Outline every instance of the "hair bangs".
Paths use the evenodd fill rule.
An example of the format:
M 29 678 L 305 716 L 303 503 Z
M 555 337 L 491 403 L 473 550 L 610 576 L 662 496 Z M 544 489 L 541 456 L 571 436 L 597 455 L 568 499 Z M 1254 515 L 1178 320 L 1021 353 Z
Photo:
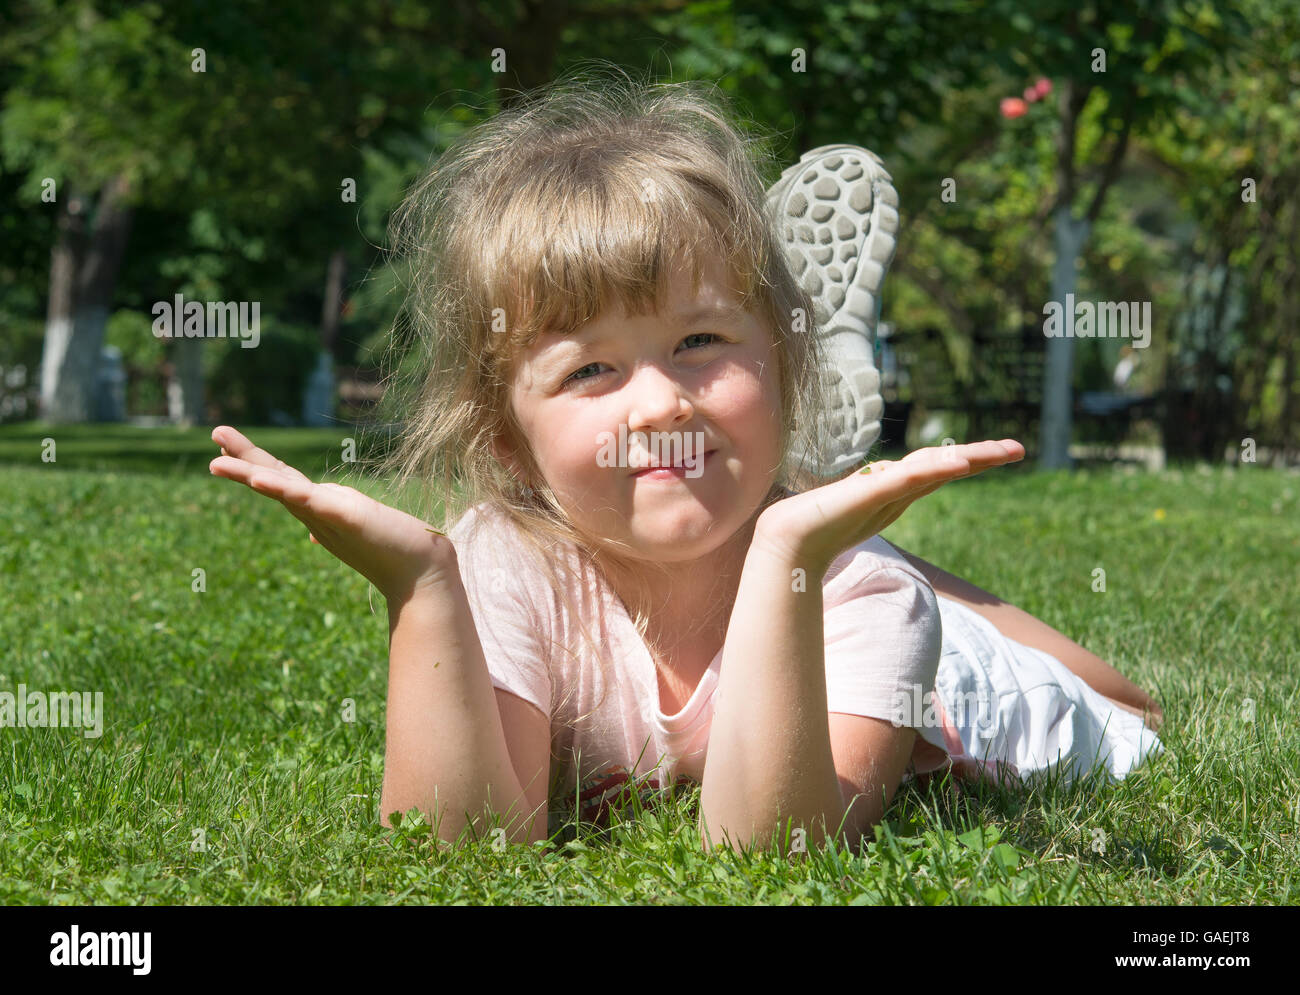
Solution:
M 736 197 L 721 196 L 716 188 L 664 170 L 661 163 L 589 146 L 540 160 L 502 211 L 501 223 L 479 247 L 474 262 L 482 292 L 479 310 L 494 331 L 490 353 L 505 364 L 545 333 L 569 335 L 616 303 L 630 316 L 660 311 L 666 300 L 671 269 L 688 266 L 693 293 L 701 286 L 705 258 L 724 258 L 743 307 L 751 305 L 763 267 L 761 233 L 745 232 L 738 220 L 747 217 Z

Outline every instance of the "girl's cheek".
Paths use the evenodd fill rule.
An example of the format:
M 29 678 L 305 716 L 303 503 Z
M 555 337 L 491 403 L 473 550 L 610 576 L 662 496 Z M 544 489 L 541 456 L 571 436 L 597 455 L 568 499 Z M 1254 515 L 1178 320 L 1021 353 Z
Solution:
M 770 406 L 774 392 L 767 388 L 754 369 L 737 365 L 728 369 L 701 391 L 700 398 L 714 417 L 733 417 L 749 419 Z
M 601 432 L 609 430 L 604 421 L 599 421 L 595 418 L 570 419 L 565 424 L 557 425 L 555 431 L 559 450 L 562 454 L 561 462 L 565 473 L 573 480 L 589 481 L 601 469 L 597 457 L 600 450 Z

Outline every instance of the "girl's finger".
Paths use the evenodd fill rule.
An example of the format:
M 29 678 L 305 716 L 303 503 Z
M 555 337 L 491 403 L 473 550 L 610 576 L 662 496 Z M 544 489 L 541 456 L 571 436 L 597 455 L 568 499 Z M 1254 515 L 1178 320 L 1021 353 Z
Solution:
M 945 481 L 974 475 L 992 467 L 1016 461 L 1023 457 L 1023 449 L 1013 442 L 1011 446 L 989 441 L 961 446 L 935 447 L 914 451 L 901 464 L 917 471 L 918 477 L 928 481 Z
M 364 526 L 368 513 L 369 505 L 366 499 L 348 487 L 319 485 L 308 482 L 304 484 L 271 471 L 257 471 L 253 479 L 261 478 L 261 492 L 278 497 L 285 501 L 288 510 L 310 527 L 314 528 L 328 538 L 339 529 L 345 532 L 354 531 Z
M 1015 461 L 1023 457 L 1023 447 L 1011 440 L 1000 442 L 989 440 L 980 442 L 957 445 L 934 447 L 918 450 L 908 455 L 904 460 L 938 460 L 941 464 L 965 459 L 974 467 L 984 468 L 1002 463 Z
M 356 503 L 347 489 L 332 490 L 324 485 L 315 485 L 309 481 L 301 482 L 277 471 L 260 468 L 231 457 L 221 457 L 213 461 L 213 472 L 223 471 L 220 475 L 246 484 L 258 493 L 278 500 L 286 510 L 308 528 L 310 541 L 327 549 L 332 549 L 332 544 L 337 538 L 334 522 L 350 529 L 356 517 Z
M 296 505 L 304 506 L 308 503 L 314 486 L 280 472 L 270 472 L 263 470 L 258 470 L 249 475 L 248 485 L 259 492 Z
M 241 482 L 260 493 L 299 505 L 305 504 L 316 485 L 300 475 L 295 476 L 273 468 L 265 468 L 231 456 L 222 456 L 214 459 L 209 464 L 211 473 Z
M 961 450 L 960 455 L 965 458 L 980 469 L 984 469 L 994 466 L 1018 461 L 1024 458 L 1025 450 L 1021 444 L 1010 438 L 998 441 L 988 440 L 961 446 L 939 447 L 951 450 Z
M 311 480 L 292 468 L 268 467 L 227 455 L 213 459 L 210 463 L 210 470 L 214 475 L 223 476 L 246 484 L 262 493 L 280 493 L 276 488 L 289 488 L 286 494 L 297 495 L 290 500 L 297 500 L 317 486 Z M 255 479 L 261 482 L 256 486 L 252 483 Z
M 985 443 L 973 444 L 976 448 L 963 447 L 964 453 L 951 452 L 959 447 L 935 447 L 950 450 L 935 457 L 940 463 L 940 478 L 921 486 L 919 490 L 910 491 L 905 497 L 893 504 L 902 506 L 892 512 L 890 523 L 902 514 L 911 503 L 933 492 L 953 480 L 973 476 L 997 465 L 1017 461 L 1023 456 L 1023 447 L 1011 440 L 1005 440 L 1001 443 Z M 1001 450 L 1001 455 L 995 450 L 994 445 Z M 893 509 L 894 505 L 889 505 L 886 511 Z M 1015 455 L 1018 448 L 1022 455 Z
M 245 436 L 229 426 L 218 426 L 212 433 L 213 441 L 222 446 L 223 455 L 228 455 L 256 465 L 278 470 L 303 480 L 309 479 L 301 472 L 275 457 L 267 451 L 256 446 Z
M 827 518 L 853 518 L 885 511 L 899 501 L 896 517 L 913 501 L 948 482 L 1018 458 L 1018 443 L 1012 448 L 990 441 L 961 446 L 935 447 L 915 451 L 899 462 L 881 461 L 869 465 L 870 473 L 859 472 L 819 490 L 819 507 Z

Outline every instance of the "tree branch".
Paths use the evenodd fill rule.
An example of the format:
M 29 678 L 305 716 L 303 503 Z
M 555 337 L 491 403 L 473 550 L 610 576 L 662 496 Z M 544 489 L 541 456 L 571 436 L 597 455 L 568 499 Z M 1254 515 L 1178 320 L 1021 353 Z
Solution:
M 997 141 L 998 135 L 996 131 L 985 131 L 978 136 L 953 158 L 944 160 L 944 171 L 951 176 L 963 162 L 977 153 L 985 150 Z M 902 245 L 904 234 L 914 222 L 926 219 L 932 205 L 936 203 L 935 198 L 931 197 L 924 200 L 921 207 L 911 214 L 904 214 L 900 211 L 901 220 L 899 230 L 896 234 L 898 244 Z
M 1117 176 L 1125 154 L 1133 123 L 1134 111 L 1133 101 L 1130 97 L 1126 110 L 1122 127 L 1105 167 L 1091 203 L 1085 215 L 1085 220 L 1090 224 L 1095 222 L 1100 212 L 1107 191 Z
M 974 334 L 974 324 L 969 315 L 956 299 L 951 291 L 949 283 L 942 279 L 936 279 L 923 272 L 921 268 L 911 266 L 905 258 L 896 262 L 894 266 L 895 275 L 909 280 L 932 297 L 949 316 L 961 333 L 969 339 Z
M 1057 143 L 1057 167 L 1058 189 L 1056 198 L 1052 202 L 1047 212 L 1050 216 L 1062 205 L 1072 208 L 1075 185 L 1075 154 L 1078 120 L 1094 85 L 1080 86 L 1077 81 L 1070 79 L 1063 84 L 1060 101 L 1061 119 Z

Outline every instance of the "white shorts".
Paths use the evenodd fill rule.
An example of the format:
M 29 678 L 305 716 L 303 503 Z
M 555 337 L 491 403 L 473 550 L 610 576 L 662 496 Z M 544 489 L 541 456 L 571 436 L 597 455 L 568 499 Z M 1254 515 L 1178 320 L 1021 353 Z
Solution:
M 950 755 L 954 768 L 999 782 L 1027 782 L 1047 772 L 1066 784 L 1100 766 L 1117 781 L 1163 747 L 1157 736 L 1139 717 L 1114 706 L 1052 655 L 1007 638 L 992 623 L 963 604 L 937 596 L 943 631 L 942 653 L 935 683 L 936 708 L 927 710 L 918 734 Z

